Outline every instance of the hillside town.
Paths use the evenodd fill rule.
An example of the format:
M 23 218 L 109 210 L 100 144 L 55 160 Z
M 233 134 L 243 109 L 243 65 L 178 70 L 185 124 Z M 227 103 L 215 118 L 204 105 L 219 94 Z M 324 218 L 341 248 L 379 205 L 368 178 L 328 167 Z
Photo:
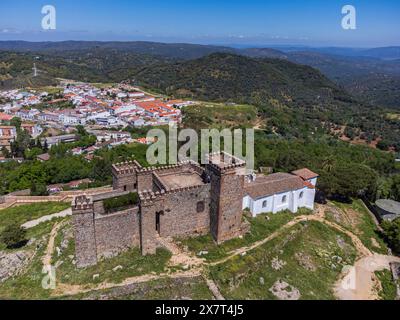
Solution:
M 7 102 L 0 105 L 0 150 L 4 148 L 10 150 L 11 143 L 17 138 L 17 129 L 10 122 L 14 117 L 22 120 L 21 127 L 34 139 L 40 137 L 42 143 L 46 143 L 50 148 L 62 142 L 75 142 L 74 128 L 79 125 L 94 129 L 88 132 L 97 137 L 97 146 L 91 146 L 89 151 L 79 148 L 72 150 L 74 154 L 91 153 L 97 148 L 108 146 L 114 146 L 132 142 L 131 135 L 127 132 L 117 131 L 128 126 L 135 127 L 144 127 L 165 125 L 171 123 L 181 123 L 182 119 L 181 108 L 193 104 L 193 101 L 171 100 L 161 100 L 137 88 L 122 84 L 113 86 L 99 88 L 92 84 L 77 82 L 69 83 L 63 81 L 59 87 L 49 87 L 48 91 L 34 90 L 16 90 L 0 91 L 0 99 Z M 57 135 L 51 134 L 44 137 L 43 133 L 48 129 L 55 130 L 66 134 Z M 148 142 L 144 137 L 136 142 L 148 144 Z M 102 130 L 109 127 L 115 131 Z

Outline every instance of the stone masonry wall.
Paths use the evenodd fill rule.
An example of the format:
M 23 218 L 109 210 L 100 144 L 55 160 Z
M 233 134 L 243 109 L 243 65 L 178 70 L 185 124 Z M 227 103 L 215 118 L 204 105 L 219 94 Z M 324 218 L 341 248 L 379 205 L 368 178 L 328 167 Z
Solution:
M 148 190 L 153 190 L 153 174 L 151 171 L 148 171 L 144 172 L 138 172 L 137 175 L 137 189 L 139 193 L 139 191 Z
M 164 208 L 163 213 L 160 217 L 160 237 L 179 236 L 192 236 L 202 234 L 206 234 L 210 229 L 210 185 L 207 184 L 190 190 L 181 191 L 176 193 L 169 193 L 164 196 L 163 204 Z M 198 205 L 202 212 L 198 212 Z
M 219 197 L 219 205 L 218 228 L 217 242 L 219 243 L 239 236 L 241 232 L 242 222 L 242 204 L 244 184 L 244 176 L 237 175 L 233 172 L 223 174 L 221 177 L 221 187 Z
M 97 264 L 96 243 L 94 223 L 94 218 L 93 207 L 86 210 L 74 210 L 72 221 L 74 229 L 75 243 L 75 253 L 78 267 L 85 267 Z
M 210 165 L 207 168 L 207 172 L 211 179 L 211 189 L 210 218 L 210 230 L 212 235 L 217 242 L 220 243 L 238 236 L 242 233 L 242 205 L 244 182 L 244 176 L 236 174 L 235 168 L 223 170 L 218 169 L 214 166 Z
M 132 208 L 112 214 L 107 214 L 103 215 L 96 213 L 94 223 L 95 221 L 95 231 L 97 251 L 97 256 L 99 260 L 102 257 L 109 257 L 114 256 L 120 252 L 135 246 L 139 246 L 140 242 L 139 217 L 139 207 Z

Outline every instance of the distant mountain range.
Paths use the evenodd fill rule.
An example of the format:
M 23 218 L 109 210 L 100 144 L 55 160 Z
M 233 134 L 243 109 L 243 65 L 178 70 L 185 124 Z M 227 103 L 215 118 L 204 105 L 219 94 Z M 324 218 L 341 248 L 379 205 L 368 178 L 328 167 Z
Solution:
M 0 50 L 0 89 L 54 84 L 56 77 L 91 82 L 115 82 L 126 81 L 174 96 L 212 101 L 240 103 L 256 105 L 259 116 L 269 134 L 278 134 L 288 137 L 303 137 L 314 131 L 333 133 L 346 129 L 346 137 L 371 142 L 379 138 L 384 139 L 386 145 L 400 147 L 400 124 L 387 116 L 393 111 L 385 110 L 383 106 L 397 107 L 399 90 L 398 80 L 399 60 L 384 60 L 366 57 L 343 56 L 307 51 L 285 52 L 269 48 L 236 49 L 232 48 L 183 44 L 133 43 L 95 43 L 77 42 L 35 44 L 30 48 L 29 43 L 15 42 L 8 44 L 0 42 L 0 46 L 8 51 Z M 33 62 L 39 71 L 38 77 L 33 77 Z
M 269 50 L 271 55 L 280 55 L 285 56 L 285 53 L 304 51 L 325 54 L 352 57 L 367 57 L 371 58 L 393 60 L 400 59 L 400 46 L 365 49 L 357 48 L 329 47 L 324 47 L 320 48 L 296 46 L 292 47 L 288 46 L 261 48 L 242 48 L 242 49 L 224 46 L 204 45 L 181 43 L 164 43 L 140 41 L 123 42 L 91 41 L 71 41 L 49 42 L 6 41 L 0 41 L 0 50 L 19 51 L 55 51 L 86 50 L 95 48 L 112 49 L 134 52 L 140 54 L 151 54 L 169 57 L 170 58 L 193 59 L 216 52 L 242 53 L 252 55 L 258 51 L 261 55 L 268 54 Z
M 243 55 L 254 58 L 271 58 L 288 60 L 295 63 L 307 65 L 319 70 L 330 79 L 364 102 L 394 108 L 400 108 L 400 47 L 390 47 L 367 49 L 329 47 L 325 48 L 297 47 L 261 48 L 239 48 L 206 45 L 186 44 L 181 43 L 171 44 L 151 42 L 113 42 L 85 41 L 42 42 L 7 41 L 0 41 L 0 50 L 18 52 L 28 54 L 41 54 L 43 59 L 56 65 L 61 63 L 65 66 L 56 72 L 50 68 L 46 71 L 51 75 L 61 74 L 65 77 L 80 76 L 82 80 L 92 81 L 119 80 L 123 77 L 129 78 L 137 72 L 140 68 L 157 63 L 172 62 L 197 59 L 218 52 Z

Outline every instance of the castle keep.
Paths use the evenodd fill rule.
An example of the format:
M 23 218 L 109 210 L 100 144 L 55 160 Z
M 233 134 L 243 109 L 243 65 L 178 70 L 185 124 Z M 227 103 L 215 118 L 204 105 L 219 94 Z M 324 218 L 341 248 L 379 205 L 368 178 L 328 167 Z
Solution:
M 208 155 L 208 163 L 203 167 L 194 162 L 186 162 L 175 165 L 155 168 L 145 168 L 135 161 L 116 164 L 112 166 L 113 192 L 94 195 L 90 197 L 83 195 L 76 197 L 73 201 L 72 206 L 77 264 L 79 268 L 96 264 L 100 258 L 113 256 L 124 250 L 135 246 L 139 246 L 143 255 L 154 254 L 157 248 L 162 246 L 162 238 L 175 237 L 188 237 L 210 233 L 218 244 L 246 233 L 249 229 L 249 223 L 242 216 L 244 209 L 248 209 L 252 216 L 269 212 L 276 213 L 286 210 L 297 212 L 299 208 L 313 209 L 318 175 L 306 168 L 287 173 L 276 173 L 268 175 L 245 175 L 245 161 L 223 152 Z M 137 201 L 124 206 L 117 206 L 111 210 L 104 205 L 108 200 L 131 195 L 135 192 L 139 195 Z
M 165 237 L 186 237 L 211 233 L 214 239 L 218 243 L 237 237 L 249 231 L 249 225 L 242 218 L 242 204 L 244 195 L 245 173 L 245 162 L 226 153 L 209 154 L 209 162 L 204 168 L 193 162 L 186 162 L 175 165 L 155 168 L 145 168 L 135 161 L 116 164 L 112 166 L 113 184 L 113 192 L 91 196 L 82 195 L 74 199 L 72 205 L 77 264 L 79 268 L 96 264 L 100 258 L 113 256 L 130 247 L 139 246 L 143 255 L 154 254 L 160 245 L 159 239 Z M 136 191 L 140 197 L 138 203 L 114 212 L 105 212 L 104 200 L 129 194 Z

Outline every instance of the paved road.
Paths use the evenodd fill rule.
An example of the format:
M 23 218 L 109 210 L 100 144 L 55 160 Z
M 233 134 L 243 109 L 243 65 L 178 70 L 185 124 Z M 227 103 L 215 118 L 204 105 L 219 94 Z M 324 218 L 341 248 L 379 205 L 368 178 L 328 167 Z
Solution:
M 45 216 L 42 217 L 34 220 L 29 221 L 23 224 L 22 227 L 26 229 L 32 228 L 44 222 L 50 221 L 51 220 L 55 218 L 61 218 L 66 217 L 72 215 L 72 211 L 71 208 L 69 208 L 65 210 L 58 213 L 53 214 Z

